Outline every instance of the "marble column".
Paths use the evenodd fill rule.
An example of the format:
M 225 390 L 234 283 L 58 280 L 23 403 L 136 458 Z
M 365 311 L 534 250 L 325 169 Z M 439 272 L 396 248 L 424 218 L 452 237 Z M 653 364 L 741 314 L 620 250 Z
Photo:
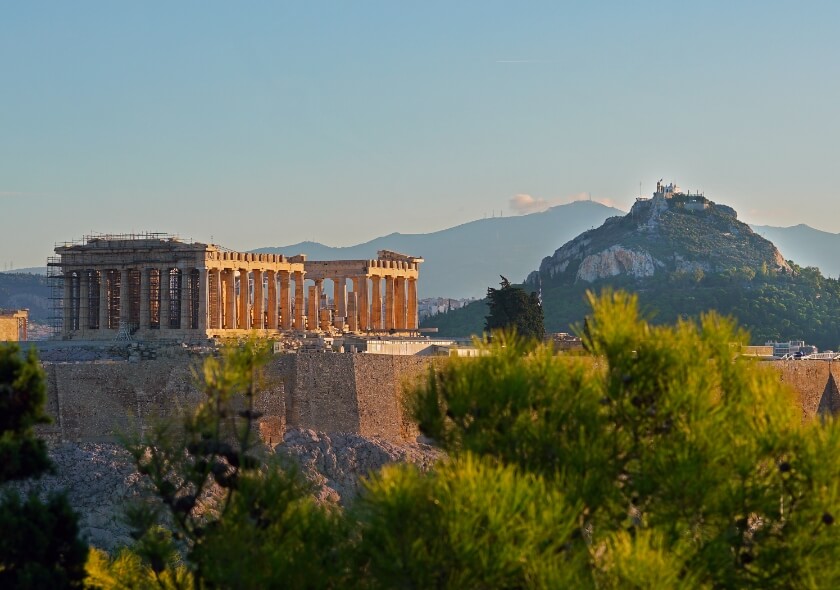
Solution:
M 243 330 L 248 330 L 250 327 L 250 289 L 249 270 L 242 268 L 239 270 L 240 281 L 239 304 L 237 328 Z
M 278 311 L 277 288 L 277 282 L 276 271 L 272 270 L 266 271 L 268 289 L 267 292 L 267 316 L 268 318 L 267 329 L 272 330 L 277 330 L 278 326 Z
M 419 328 L 418 316 L 417 280 L 417 278 L 408 278 L 407 313 L 407 329 L 415 330 Z
M 84 333 L 89 329 L 90 321 L 89 313 L 90 311 L 90 279 L 91 271 L 87 270 L 83 270 L 80 274 L 79 283 L 79 330 Z
M 192 310 L 192 298 L 191 294 L 192 284 L 191 276 L 192 272 L 192 268 L 182 268 L 180 270 L 181 283 L 180 300 L 180 329 L 193 329 L 192 320 L 193 315 Z
M 254 284 L 253 293 L 253 311 L 252 328 L 259 330 L 264 329 L 265 323 L 264 324 L 263 304 L 264 300 L 263 287 L 263 271 L 259 269 L 255 269 L 253 272 L 253 280 Z
M 368 280 L 367 276 L 358 276 L 359 288 L 357 298 L 357 306 L 359 321 L 359 330 L 363 332 L 368 330 L 370 326 L 370 319 L 369 321 L 370 312 L 368 298 Z M 357 289 L 354 285 L 354 291 Z
M 120 274 L 120 299 L 119 328 L 128 328 L 128 324 L 130 319 L 130 301 L 130 269 L 121 269 Z
M 371 321 L 370 323 L 373 330 L 382 330 L 382 309 L 381 284 L 381 277 L 377 276 L 372 276 L 371 279 L 372 286 L 371 291 L 372 300 L 371 301 Z
M 280 279 L 280 306 L 281 326 L 283 330 L 291 330 L 292 326 L 292 312 L 290 286 L 290 271 L 279 271 Z
M 346 303 L 347 299 L 347 291 L 346 278 L 338 278 L 333 279 L 334 291 L 334 301 L 337 315 L 346 318 L 347 314 L 347 307 Z
M 223 270 L 224 288 L 224 320 L 223 329 L 236 329 L 236 313 L 235 270 L 228 268 Z
M 318 293 L 317 286 L 313 285 L 308 287 L 307 314 L 307 330 L 315 330 L 318 325 L 318 298 Z
M 403 277 L 396 277 L 394 281 L 395 286 L 394 293 L 394 312 L 395 316 L 394 323 L 394 327 L 399 330 L 404 330 L 406 327 L 406 279 Z
M 323 293 L 323 279 L 315 279 L 316 294 L 316 298 L 317 304 L 316 303 L 317 310 L 321 310 L 321 300 Z
M 209 326 L 209 273 L 207 267 L 200 267 L 199 272 L 198 288 L 199 292 L 198 297 L 198 325 L 197 327 L 204 335 Z
M 394 277 L 390 276 L 384 276 L 385 284 L 385 294 L 386 299 L 385 304 L 385 330 L 389 331 L 395 328 L 394 320 L 395 316 L 394 301 L 395 294 L 394 293 Z
M 100 292 L 99 303 L 99 329 L 104 330 L 109 328 L 109 313 L 108 280 L 108 272 L 105 268 L 100 271 L 100 279 L 99 288 Z
M 304 273 L 300 271 L 294 271 L 295 291 L 295 330 L 304 331 L 304 313 L 305 309 L 304 296 Z
M 171 330 L 171 279 L 172 279 L 169 267 L 160 268 L 160 292 L 161 296 L 160 315 L 160 330 Z
M 360 329 L 359 306 L 360 298 L 360 293 L 363 277 L 352 277 L 352 294 L 348 293 L 348 317 L 348 322 L 351 326 L 349 331 L 357 331 Z M 351 312 L 350 308 L 350 299 L 355 298 L 356 303 Z
M 144 332 L 150 329 L 150 300 L 151 296 L 150 289 L 150 269 L 146 268 L 140 268 L 140 309 L 139 326 L 140 330 Z
M 357 305 L 358 297 L 358 293 L 355 289 L 353 292 L 347 294 L 347 312 L 348 310 L 347 322 L 348 330 L 354 333 L 359 331 L 358 323 L 358 309 Z

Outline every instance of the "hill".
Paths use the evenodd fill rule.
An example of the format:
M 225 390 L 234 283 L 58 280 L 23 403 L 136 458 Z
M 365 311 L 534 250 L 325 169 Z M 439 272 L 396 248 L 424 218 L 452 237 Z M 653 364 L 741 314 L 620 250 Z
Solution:
M 824 275 L 836 278 L 840 276 L 840 257 L 836 256 L 840 249 L 840 233 L 836 234 L 818 230 L 803 224 L 790 227 L 752 226 L 753 230 L 773 242 L 787 257 L 796 261 L 801 265 L 819 268 Z
M 30 321 L 38 323 L 47 323 L 51 309 L 50 290 L 46 276 L 37 274 L 17 273 L 0 273 L 0 308 L 15 309 L 28 308 Z
M 538 270 L 529 275 L 525 287 L 542 291 L 546 325 L 548 331 L 566 331 L 582 321 L 586 312 L 585 295 L 587 290 L 599 291 L 605 287 L 624 289 L 638 293 L 642 307 L 655 322 L 673 322 L 681 318 L 696 317 L 709 309 L 732 316 L 752 332 L 752 341 L 803 339 L 822 348 L 839 348 L 840 328 L 834 318 L 840 306 L 840 281 L 825 278 L 816 268 L 801 267 L 785 260 L 775 245 L 739 221 L 734 210 L 706 199 L 677 195 L 638 202 L 627 216 L 608 219 L 600 228 L 585 232 L 544 259 Z M 460 335 L 481 332 L 486 305 L 478 302 L 462 310 L 456 310 L 423 323 L 424 327 L 437 326 L 442 335 Z
M 529 270 L 535 267 L 544 253 L 555 249 L 585 229 L 598 226 L 607 218 L 624 212 L 595 202 L 582 201 L 554 207 L 544 212 L 526 215 L 478 220 L 440 231 L 426 234 L 406 234 L 394 233 L 351 247 L 331 247 L 310 241 L 284 246 L 257 249 L 253 252 L 295 254 L 302 253 L 315 260 L 366 259 L 374 257 L 377 250 L 385 249 L 423 256 L 425 261 L 421 268 L 421 279 L 418 284 L 420 297 L 441 296 L 459 298 L 482 296 L 488 285 L 497 283 L 499 273 L 522 280 Z

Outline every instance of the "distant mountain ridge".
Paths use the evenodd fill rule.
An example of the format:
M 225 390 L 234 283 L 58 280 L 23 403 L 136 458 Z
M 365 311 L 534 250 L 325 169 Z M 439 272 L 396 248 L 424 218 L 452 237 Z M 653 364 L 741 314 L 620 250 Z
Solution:
M 425 257 L 418 284 L 420 297 L 444 296 L 456 298 L 483 297 L 487 287 L 497 283 L 499 273 L 521 281 L 530 269 L 534 268 L 547 251 L 552 251 L 584 230 L 601 225 L 606 218 L 616 215 L 623 215 L 623 211 L 594 202 L 580 201 L 554 207 L 544 212 L 518 216 L 489 218 L 426 234 L 406 234 L 394 233 L 357 245 L 346 247 L 331 247 L 310 241 L 286 246 L 261 248 L 253 251 L 260 253 L 306 254 L 310 259 L 367 259 L 375 257 L 378 250 L 385 249 Z
M 840 276 L 840 233 L 835 234 L 816 229 L 804 224 L 799 224 L 791 227 L 779 227 L 755 225 L 751 226 L 754 231 L 773 242 L 780 250 L 786 258 L 804 266 L 818 267 L 824 275 L 836 278 Z
M 733 208 L 710 201 L 703 196 L 675 193 L 666 197 L 658 191 L 653 199 L 638 201 L 626 216 L 609 218 L 598 228 L 584 232 L 542 260 L 539 270 L 530 273 L 525 286 L 541 292 L 547 331 L 567 331 L 581 324 L 588 311 L 585 292 L 609 288 L 635 292 L 644 313 L 659 323 L 697 317 L 710 310 L 732 317 L 751 332 L 752 342 L 804 340 L 821 348 L 840 349 L 840 327 L 835 318 L 840 305 L 840 281 L 824 277 L 819 270 L 789 262 L 774 244 L 738 220 Z M 443 336 L 464 336 L 482 332 L 487 308 L 484 300 L 426 320 L 421 327 L 437 327 Z M 798 228 L 807 235 L 810 228 Z

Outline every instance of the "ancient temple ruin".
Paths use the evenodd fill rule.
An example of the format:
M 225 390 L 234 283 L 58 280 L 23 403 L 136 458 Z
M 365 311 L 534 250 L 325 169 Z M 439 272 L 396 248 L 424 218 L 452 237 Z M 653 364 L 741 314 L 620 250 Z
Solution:
M 308 261 L 304 255 L 256 254 L 231 251 L 215 245 L 183 240 L 167 234 L 88 235 L 79 242 L 58 245 L 47 266 L 59 285 L 56 329 L 62 338 L 109 340 L 122 338 L 190 340 L 257 333 L 264 336 L 285 331 L 332 331 L 357 333 L 411 331 L 418 329 L 417 281 L 422 258 L 381 250 L 373 260 Z M 332 299 L 325 289 L 324 281 L 332 282 Z

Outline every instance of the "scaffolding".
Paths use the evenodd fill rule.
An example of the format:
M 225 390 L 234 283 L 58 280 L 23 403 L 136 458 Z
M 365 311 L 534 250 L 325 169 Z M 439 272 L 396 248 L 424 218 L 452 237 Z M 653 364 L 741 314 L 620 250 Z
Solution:
M 59 338 L 63 332 L 64 308 L 64 277 L 61 266 L 61 256 L 52 256 L 47 258 L 47 279 L 50 291 L 50 303 L 48 319 L 49 333 L 51 339 Z
M 76 311 L 67 315 L 79 318 L 78 310 L 83 306 L 87 307 L 88 328 L 100 328 L 100 314 L 93 312 L 105 305 L 109 311 L 104 317 L 104 328 L 117 329 L 121 327 L 119 318 L 121 277 L 119 272 L 110 271 L 103 273 L 94 272 L 89 281 L 88 302 L 81 301 L 81 274 L 75 272 L 69 277 L 64 273 L 61 253 L 47 258 L 47 277 L 50 290 L 50 302 L 48 320 L 50 339 L 61 338 L 64 331 L 65 306 Z M 171 269 L 169 277 L 151 273 L 148 287 L 153 295 L 150 299 L 150 327 L 159 329 L 162 322 L 171 327 L 177 327 L 181 316 L 181 292 L 185 287 L 191 291 L 186 320 L 191 327 L 198 327 L 198 276 L 182 277 L 177 269 Z M 89 233 L 76 240 L 55 243 L 55 251 L 76 246 L 94 246 L 100 243 L 126 242 L 127 244 L 146 241 L 161 242 L 176 242 L 180 244 L 197 244 L 191 239 L 184 239 L 175 234 L 160 232 L 135 232 L 131 233 Z M 141 289 L 140 271 L 132 271 L 129 276 L 128 302 L 129 308 L 128 328 L 131 334 L 139 328 Z M 168 288 L 169 302 L 168 317 L 162 317 L 161 294 Z M 99 255 L 92 251 L 88 256 L 81 256 L 82 265 L 87 257 L 93 265 Z M 102 291 L 100 282 L 105 282 L 105 301 L 100 301 Z M 80 260 L 79 254 L 74 254 L 76 265 Z M 234 252 L 226 248 L 216 246 L 220 250 Z M 82 326 L 72 326 L 76 330 Z
M 188 244 L 196 243 L 191 239 L 183 239 L 175 234 L 160 232 L 141 232 L 137 233 L 120 233 L 116 234 L 108 233 L 95 233 L 87 234 L 76 240 L 60 242 L 55 242 L 55 248 L 69 247 L 86 245 L 97 242 L 126 241 L 125 242 L 146 240 L 153 241 L 171 241 Z

